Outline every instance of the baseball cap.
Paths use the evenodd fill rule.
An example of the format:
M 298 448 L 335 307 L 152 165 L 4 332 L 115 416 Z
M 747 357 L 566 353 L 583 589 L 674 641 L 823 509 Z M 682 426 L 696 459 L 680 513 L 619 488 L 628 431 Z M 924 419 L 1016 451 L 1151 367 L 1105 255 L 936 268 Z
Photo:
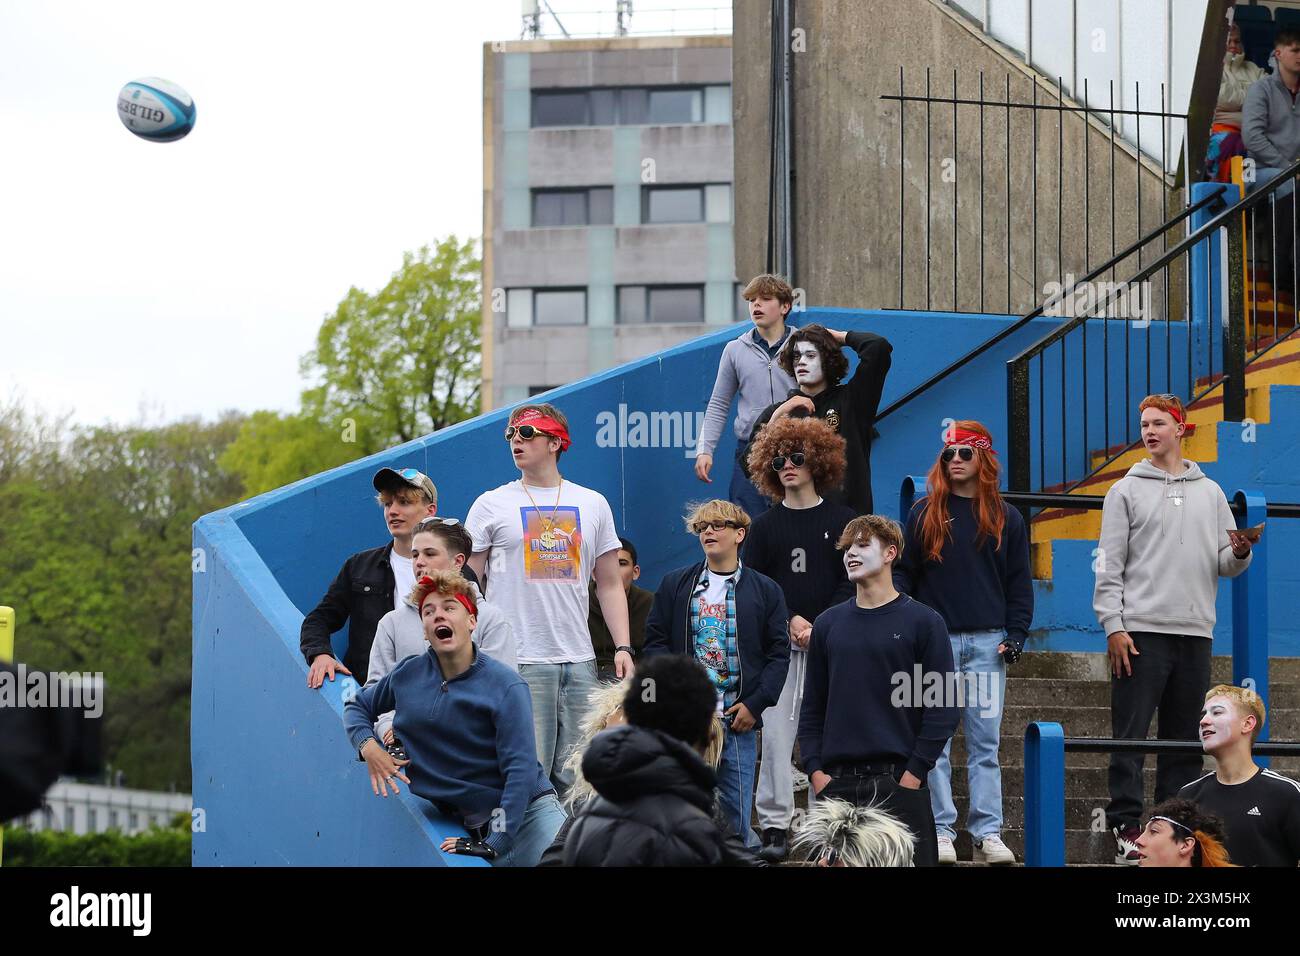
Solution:
M 433 503 L 437 504 L 437 488 L 429 477 L 415 468 L 404 468 L 396 470 L 391 468 L 383 468 L 376 473 L 373 479 L 373 485 L 377 491 L 393 493 L 408 488 L 414 488 L 423 492 Z

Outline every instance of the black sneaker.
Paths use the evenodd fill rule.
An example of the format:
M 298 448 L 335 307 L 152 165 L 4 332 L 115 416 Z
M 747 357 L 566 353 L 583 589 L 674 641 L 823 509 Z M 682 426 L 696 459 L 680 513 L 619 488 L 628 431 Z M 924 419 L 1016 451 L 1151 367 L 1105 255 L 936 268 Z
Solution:
M 785 830 L 774 828 L 766 828 L 761 835 L 762 846 L 758 854 L 760 858 L 769 863 L 778 863 L 784 861 L 788 855 L 787 834 Z

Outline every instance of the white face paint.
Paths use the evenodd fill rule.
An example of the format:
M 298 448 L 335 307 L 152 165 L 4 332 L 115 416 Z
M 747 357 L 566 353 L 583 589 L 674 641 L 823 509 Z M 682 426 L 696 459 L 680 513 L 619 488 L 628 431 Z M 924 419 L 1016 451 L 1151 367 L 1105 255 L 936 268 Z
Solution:
M 1234 713 L 1232 701 L 1222 696 L 1212 698 L 1206 702 L 1199 725 L 1199 731 L 1203 749 L 1208 752 L 1232 742 L 1238 735 L 1238 721 Z
M 808 342 L 803 341 L 796 343 L 794 349 L 794 368 L 796 381 L 801 385 L 817 386 L 824 381 L 821 356 L 815 346 Z
M 875 537 L 865 541 L 857 540 L 845 550 L 843 559 L 849 580 L 855 583 L 862 581 L 880 572 L 884 564 L 884 555 L 881 543 Z

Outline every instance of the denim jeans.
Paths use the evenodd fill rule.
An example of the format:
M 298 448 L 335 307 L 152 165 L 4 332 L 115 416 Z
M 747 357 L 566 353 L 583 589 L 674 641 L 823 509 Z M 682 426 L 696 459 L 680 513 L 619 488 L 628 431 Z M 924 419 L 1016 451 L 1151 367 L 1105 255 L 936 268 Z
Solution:
M 757 733 L 754 729 L 741 733 L 735 732 L 728 726 L 725 730 L 724 742 L 721 759 L 717 768 L 717 779 L 720 806 L 726 819 L 737 835 L 741 836 L 747 846 L 757 846 L 761 844 L 753 830 L 751 824 L 757 753 Z
M 1005 630 L 950 633 L 955 670 L 963 676 L 958 686 L 964 694 L 959 711 L 959 723 L 966 737 L 969 801 L 967 829 L 975 840 L 998 834 L 1003 824 L 1001 778 L 998 750 L 1005 695 L 1005 662 L 996 649 L 1006 638 Z M 952 794 L 950 754 L 952 743 L 951 737 L 927 778 L 937 834 L 954 838 L 957 811 Z
M 742 463 L 747 451 L 748 442 L 739 442 L 728 492 L 729 501 L 741 507 L 752 519 L 766 512 L 770 506 L 769 501 L 760 494 L 754 484 L 746 477 Z
M 1282 168 L 1260 167 L 1255 170 L 1255 183 L 1247 185 L 1247 193 L 1262 187 L 1278 176 L 1282 172 Z M 1274 194 L 1277 201 L 1290 196 L 1294 189 L 1294 182 L 1289 182 L 1279 187 Z
M 580 739 L 582 721 L 590 704 L 590 695 L 598 686 L 595 658 L 584 662 L 553 664 L 519 664 L 519 672 L 529 687 L 532 705 L 537 758 L 561 798 L 573 783 L 572 774 L 563 769 L 572 749 Z
M 536 867 L 545 849 L 550 846 L 567 817 L 555 795 L 549 793 L 535 799 L 526 810 L 522 827 L 506 852 L 491 862 L 494 867 Z

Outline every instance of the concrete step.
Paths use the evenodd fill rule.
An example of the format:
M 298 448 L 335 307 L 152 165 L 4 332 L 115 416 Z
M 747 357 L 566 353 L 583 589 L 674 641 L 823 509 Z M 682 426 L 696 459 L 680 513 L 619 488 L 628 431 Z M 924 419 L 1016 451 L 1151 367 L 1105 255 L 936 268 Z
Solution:
M 1008 670 L 1008 682 L 1024 678 L 1042 678 L 1068 680 L 1096 681 L 1109 684 L 1110 677 L 1104 647 L 1104 639 L 1099 633 L 1097 639 L 1098 653 L 1072 652 L 1034 652 L 1032 646 L 1022 659 Z M 1300 684 L 1300 658 L 1273 657 L 1270 661 L 1270 684 Z M 1215 655 L 1211 661 L 1211 680 L 1215 683 L 1230 683 L 1232 676 L 1232 661 L 1229 655 Z

